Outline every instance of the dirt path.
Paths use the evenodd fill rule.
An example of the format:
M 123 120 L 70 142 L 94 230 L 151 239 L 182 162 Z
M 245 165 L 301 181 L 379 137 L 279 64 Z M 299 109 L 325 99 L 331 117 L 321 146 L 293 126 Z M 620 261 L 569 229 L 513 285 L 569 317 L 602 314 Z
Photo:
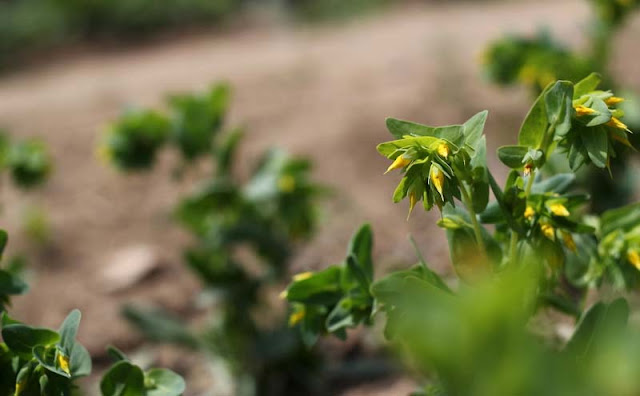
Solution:
M 82 309 L 86 319 L 80 337 L 93 352 L 100 352 L 106 343 L 113 342 L 126 346 L 135 341 L 117 313 L 122 301 L 154 301 L 182 311 L 198 285 L 181 267 L 178 248 L 188 241 L 165 215 L 182 189 L 186 189 L 167 180 L 173 158 L 163 158 L 161 169 L 147 176 L 123 177 L 94 160 L 94 149 L 101 127 L 128 105 L 158 105 L 166 92 L 204 89 L 211 81 L 226 79 L 235 87 L 232 119 L 247 126 L 250 137 L 244 156 L 250 163 L 260 149 L 270 145 L 282 146 L 298 154 L 310 155 L 316 162 L 316 177 L 337 190 L 337 197 L 328 204 L 328 217 L 315 241 L 298 256 L 297 267 L 312 267 L 340 260 L 349 234 L 359 221 L 372 221 L 376 232 L 378 256 L 390 262 L 404 262 L 414 259 L 405 235 L 412 231 L 430 258 L 446 256 L 442 233 L 430 225 L 437 215 L 416 212 L 410 223 L 405 222 L 406 205 L 391 205 L 391 194 L 398 180 L 395 176 L 381 177 L 387 162 L 375 154 L 375 144 L 388 138 L 384 126 L 384 116 L 411 118 L 430 124 L 458 122 L 485 108 L 491 111 L 489 126 L 490 153 L 497 145 L 496 131 L 517 126 L 529 100 L 523 91 L 501 91 L 479 82 L 478 53 L 487 41 L 506 31 L 533 32 L 543 21 L 572 42 L 580 42 L 578 21 L 587 19 L 585 1 L 514 3 L 474 2 L 397 10 L 387 15 L 339 27 L 262 29 L 219 36 L 204 35 L 162 45 L 112 54 L 95 54 L 67 60 L 56 58 L 51 65 L 0 79 L 0 123 L 16 135 L 38 135 L 50 144 L 56 163 L 55 174 L 39 199 L 50 215 L 54 231 L 54 247 L 41 254 L 30 295 L 16 300 L 15 309 L 19 317 L 35 324 L 55 325 L 72 306 Z M 114 296 L 102 292 L 100 271 L 114 251 L 139 242 L 158 248 L 161 256 L 168 264 L 166 271 L 134 290 Z M 3 214 L 3 223 L 13 235 L 18 233 L 20 213 L 9 211 Z M 12 191 L 1 193 L 6 208 L 15 208 L 23 198 Z M 629 71 L 633 66 L 632 60 L 621 60 L 620 67 Z M 640 32 L 637 22 L 630 27 L 631 32 Z M 18 237 L 12 247 L 25 246 Z

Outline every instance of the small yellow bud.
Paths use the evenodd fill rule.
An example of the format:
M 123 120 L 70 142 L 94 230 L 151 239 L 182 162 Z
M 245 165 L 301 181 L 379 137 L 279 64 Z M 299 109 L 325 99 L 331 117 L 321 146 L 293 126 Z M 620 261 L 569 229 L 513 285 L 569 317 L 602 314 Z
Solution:
M 288 294 L 288 290 L 284 290 L 279 294 L 279 298 L 284 300 L 285 299 L 287 298 Z
M 607 104 L 607 106 L 610 106 L 618 104 L 622 102 L 624 102 L 625 99 L 619 97 L 613 96 L 605 100 L 605 104 Z
M 16 383 L 14 396 L 18 396 L 21 395 L 24 390 L 26 386 L 26 381 L 23 381 Z
M 430 172 L 430 180 L 431 182 L 438 192 L 443 200 L 444 200 L 443 193 L 444 179 L 445 179 L 444 173 L 436 166 L 432 166 Z
M 577 116 L 581 116 L 590 115 L 596 113 L 596 112 L 594 109 L 587 107 L 583 105 L 579 105 L 574 107 Z
M 313 276 L 313 272 L 302 272 L 304 273 L 300 273 L 293 276 L 293 281 L 296 282 L 302 281 L 310 278 Z
M 621 122 L 618 118 L 614 117 L 611 118 L 611 119 L 606 125 L 619 129 L 625 130 L 629 130 L 628 129 L 627 125 Z
M 403 168 L 410 164 L 411 160 L 404 157 L 404 155 L 399 155 L 394 161 L 388 168 L 385 173 L 385 174 L 393 170 Z
M 409 212 L 407 217 L 407 221 L 408 220 L 414 208 L 417 203 L 418 199 L 417 195 L 415 192 L 411 192 L 410 194 L 409 192 L 409 201 L 410 205 Z
M 524 167 L 523 174 L 524 172 L 524 176 L 529 176 L 531 173 L 533 169 L 533 164 L 529 163 L 527 163 Z
M 445 159 L 447 159 L 450 153 L 450 149 L 448 145 L 447 144 L 443 142 L 444 143 L 440 143 L 437 149 L 437 151 L 438 155 L 439 155 Z
M 549 208 L 552 214 L 556 216 L 562 217 L 566 217 L 570 215 L 570 213 L 567 208 L 563 205 L 559 203 L 555 203 L 557 204 L 551 204 Z
M 59 351 L 58 350 L 57 357 L 57 362 L 60 367 L 61 370 L 68 374 L 70 374 L 69 365 L 69 358 Z
M 555 229 L 549 224 L 541 224 L 540 227 L 542 232 L 544 236 L 551 240 L 555 240 Z
M 563 240 L 568 249 L 572 251 L 572 252 L 576 252 L 577 248 L 574 240 L 570 232 L 562 232 L 562 234 Z
M 281 177 L 280 177 L 277 182 L 278 188 L 281 192 L 290 193 L 294 191 L 296 185 L 296 181 L 294 177 L 290 175 L 285 175 Z
M 530 206 L 527 206 L 524 213 L 524 217 L 528 220 L 531 220 L 535 214 L 535 213 L 534 209 Z
M 640 270 L 640 254 L 635 250 L 631 250 L 630 248 L 627 253 L 627 258 L 630 263 L 639 270 Z
M 294 326 L 299 323 L 303 320 L 305 315 L 305 312 L 304 308 L 303 308 L 296 312 L 293 312 L 289 317 L 289 326 Z

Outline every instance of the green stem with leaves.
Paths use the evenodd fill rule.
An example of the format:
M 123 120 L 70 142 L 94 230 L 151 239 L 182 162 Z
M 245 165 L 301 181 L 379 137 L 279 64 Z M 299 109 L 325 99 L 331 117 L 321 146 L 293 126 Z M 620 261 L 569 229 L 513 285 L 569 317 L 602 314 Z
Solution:
M 467 208 L 473 227 L 476 241 L 478 245 L 484 254 L 487 254 L 486 248 L 482 234 L 482 230 L 480 225 L 477 219 L 477 215 L 473 207 L 473 203 L 464 182 L 460 184 L 460 189 L 462 197 L 462 201 Z

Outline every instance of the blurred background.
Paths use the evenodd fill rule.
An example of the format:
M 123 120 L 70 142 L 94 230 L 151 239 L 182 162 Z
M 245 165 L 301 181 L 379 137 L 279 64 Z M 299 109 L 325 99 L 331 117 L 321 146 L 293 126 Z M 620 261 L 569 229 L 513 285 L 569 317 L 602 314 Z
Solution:
M 0 0 L 0 127 L 14 138 L 37 137 L 47 145 L 53 163 L 50 180 L 38 190 L 23 192 L 3 181 L 0 194 L 2 226 L 11 234 L 10 252 L 25 256 L 30 293 L 13 301 L 12 315 L 33 325 L 56 326 L 71 308 L 81 308 L 84 318 L 79 337 L 93 355 L 96 375 L 108 362 L 104 348 L 112 343 L 143 362 L 166 366 L 185 376 L 189 395 L 235 395 L 231 381 L 211 358 L 176 347 L 150 342 L 120 315 L 124 304 L 158 305 L 186 323 L 201 323 L 209 309 L 201 294 L 203 282 L 183 265 L 183 252 L 194 237 L 175 224 L 171 214 L 175 205 L 206 173 L 204 160 L 175 178 L 182 162 L 174 151 L 161 151 L 152 170 L 123 174 L 100 160 L 96 152 L 107 127 L 128 108 L 164 109 L 167 95 L 206 91 L 214 82 L 227 82 L 231 93 L 227 125 L 244 127 L 244 140 L 236 156 L 238 177 L 245 177 L 266 148 L 278 147 L 312 162 L 311 178 L 330 190 L 321 201 L 316 231 L 306 242 L 297 244 L 285 274 L 317 269 L 342 261 L 349 237 L 360 222 L 370 222 L 375 230 L 376 274 L 415 263 L 415 253 L 406 235 L 413 235 L 427 259 L 443 274 L 450 272 L 444 233 L 433 225 L 439 213 L 418 211 L 406 222 L 407 205 L 390 203 L 397 178 L 381 176 L 389 163 L 374 150 L 378 143 L 390 139 L 383 120 L 388 116 L 434 125 L 461 123 L 480 110 L 490 110 L 486 132 L 490 154 L 500 145 L 513 142 L 533 95 L 525 86 L 499 86 L 490 82 L 482 61 L 488 44 L 510 32 L 533 36 L 545 28 L 569 48 L 583 48 L 589 46 L 588 24 L 594 10 L 587 0 L 490 1 L 332 0 Z M 405 395 L 413 389 L 414 382 L 387 363 L 379 367 L 363 366 L 364 374 L 336 376 L 327 394 L 354 395 Z M 606 65 L 618 85 L 640 92 L 637 57 L 640 15 L 633 14 L 612 38 Z M 345 343 L 327 341 L 322 348 L 329 368 L 340 369 L 342 362 L 355 356 L 380 356 L 381 334 L 355 331 Z M 490 155 L 490 165 L 502 179 L 507 171 Z M 263 296 L 279 305 L 276 295 L 286 281 Z M 95 376 L 84 381 L 89 394 L 96 391 Z M 282 316 L 283 307 L 268 312 Z

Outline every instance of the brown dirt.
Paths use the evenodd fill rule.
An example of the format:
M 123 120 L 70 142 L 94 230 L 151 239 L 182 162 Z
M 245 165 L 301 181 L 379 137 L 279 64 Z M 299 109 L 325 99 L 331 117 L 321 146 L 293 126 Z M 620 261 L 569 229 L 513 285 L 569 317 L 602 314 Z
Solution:
M 448 269 L 443 233 L 431 225 L 438 214 L 415 212 L 410 222 L 405 222 L 406 204 L 393 205 L 390 199 L 398 175 L 381 176 L 388 163 L 375 153 L 375 144 L 388 138 L 383 121 L 387 115 L 435 124 L 460 122 L 486 107 L 491 113 L 488 125 L 489 149 L 493 153 L 504 130 L 515 131 L 529 102 L 525 92 L 517 90 L 502 91 L 481 81 L 477 59 L 486 42 L 507 31 L 532 32 L 544 22 L 562 37 L 580 45 L 579 25 L 589 13 L 584 1 L 547 1 L 528 4 L 471 2 L 406 8 L 346 25 L 305 28 L 291 26 L 264 27 L 231 34 L 204 34 L 146 48 L 106 54 L 92 53 L 68 59 L 51 59 L 51 64 L 0 79 L 0 123 L 17 136 L 41 136 L 51 147 L 56 165 L 54 177 L 41 192 L 27 196 L 8 190 L 2 191 L 2 224 L 15 236 L 10 247 L 15 251 L 29 246 L 20 233 L 20 208 L 27 202 L 39 203 L 48 211 L 54 232 L 51 246 L 41 249 L 35 256 L 31 293 L 15 300 L 14 315 L 36 325 L 56 326 L 70 308 L 81 308 L 85 318 L 79 337 L 93 353 L 101 353 L 108 342 L 127 348 L 139 342 L 117 313 L 122 302 L 157 302 L 184 313 L 199 285 L 181 265 L 179 251 L 188 241 L 166 214 L 179 195 L 191 187 L 186 183 L 174 183 L 168 176 L 176 160 L 170 155 L 163 156 L 160 167 L 148 175 L 124 176 L 97 162 L 93 153 L 102 127 L 126 106 L 158 106 L 167 92 L 201 90 L 215 80 L 228 80 L 235 90 L 231 120 L 246 126 L 249 134 L 243 157 L 248 164 L 266 146 L 279 146 L 314 159 L 317 179 L 336 189 L 336 195 L 326 205 L 326 218 L 313 242 L 299 253 L 295 265 L 297 269 L 317 267 L 340 260 L 349 235 L 359 222 L 372 221 L 377 237 L 377 257 L 386 263 L 406 263 L 415 259 L 405 236 L 413 233 L 429 259 L 440 259 L 436 266 L 445 273 Z M 133 290 L 113 296 L 100 292 L 100 269 L 115 251 L 139 242 L 158 248 L 167 265 L 164 271 Z M 632 46 L 640 25 L 633 22 L 619 43 Z M 633 60 L 621 53 L 616 66 L 621 71 L 633 71 Z

